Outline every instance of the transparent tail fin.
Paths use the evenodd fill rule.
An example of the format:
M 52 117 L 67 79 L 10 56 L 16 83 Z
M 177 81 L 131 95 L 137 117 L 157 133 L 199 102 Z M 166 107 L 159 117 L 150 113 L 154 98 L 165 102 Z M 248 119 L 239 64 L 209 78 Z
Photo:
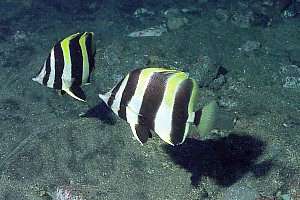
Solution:
M 204 106 L 202 110 L 201 109 L 195 112 L 195 118 L 194 122 L 201 136 L 203 136 L 207 134 L 210 131 L 215 128 L 217 114 L 218 112 L 218 106 L 216 102 L 217 101 L 213 101 L 208 104 L 209 105 Z

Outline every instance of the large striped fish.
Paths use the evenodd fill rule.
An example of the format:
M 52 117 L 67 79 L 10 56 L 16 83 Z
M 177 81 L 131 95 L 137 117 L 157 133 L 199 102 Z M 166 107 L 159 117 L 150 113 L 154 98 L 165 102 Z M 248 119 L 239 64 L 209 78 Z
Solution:
M 156 133 L 163 140 L 169 144 L 174 145 L 183 143 L 189 132 L 190 125 L 194 124 L 203 135 L 212 129 L 214 124 L 217 105 L 214 101 L 210 103 L 202 109 L 196 110 L 196 106 L 198 98 L 198 86 L 195 80 L 189 77 L 188 74 L 180 71 L 161 68 L 146 68 L 133 70 L 118 83 L 108 92 L 104 95 L 100 94 L 99 96 L 112 110 L 116 114 L 121 118 L 127 121 L 130 125 L 135 138 L 142 144 L 146 142 L 152 133 Z
M 48 57 L 41 68 L 37 76 L 32 79 L 32 80 L 37 82 L 50 88 L 53 88 L 59 91 L 61 91 L 63 95 L 65 92 L 74 98 L 81 101 L 85 101 L 86 97 L 82 89 L 81 90 L 81 85 L 85 85 L 90 83 L 91 74 L 94 69 L 95 65 L 94 56 L 95 58 L 95 52 L 94 33 L 90 32 L 85 32 L 83 33 L 78 33 L 71 35 L 64 39 L 56 43 L 49 54 Z

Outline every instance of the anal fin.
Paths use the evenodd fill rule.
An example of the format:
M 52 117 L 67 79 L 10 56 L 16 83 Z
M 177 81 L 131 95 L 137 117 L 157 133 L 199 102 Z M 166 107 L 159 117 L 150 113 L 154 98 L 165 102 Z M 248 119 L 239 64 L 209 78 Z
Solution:
M 58 95 L 61 96 L 65 95 L 67 93 L 63 90 L 57 90 Z
M 82 85 L 91 85 L 91 83 L 89 82 L 87 82 Z
M 76 85 L 73 84 L 69 89 L 64 89 L 65 92 L 74 98 L 78 100 L 83 101 L 85 102 L 86 100 L 86 96 L 84 92 L 83 91 L 80 86 Z
M 149 137 L 153 137 L 152 136 L 150 132 L 150 129 L 145 126 L 137 124 L 130 124 L 133 134 L 138 141 L 142 144 L 143 144 L 147 141 Z

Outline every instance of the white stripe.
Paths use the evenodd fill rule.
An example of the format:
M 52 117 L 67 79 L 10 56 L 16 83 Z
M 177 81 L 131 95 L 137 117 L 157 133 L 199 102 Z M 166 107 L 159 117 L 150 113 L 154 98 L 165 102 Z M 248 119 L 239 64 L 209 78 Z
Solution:
M 190 124 L 191 123 L 186 123 L 185 126 L 185 130 L 183 138 L 180 144 L 184 142 L 189 132 Z
M 62 77 L 62 87 L 63 91 L 65 89 L 69 89 L 71 87 L 72 83 L 72 71 L 71 73 L 72 67 L 70 53 L 66 55 L 66 52 L 63 51 L 64 61 L 64 65 Z M 71 62 L 66 62 L 69 60 Z
M 172 101 L 174 104 L 175 102 L 175 98 L 179 88 L 180 84 L 177 84 L 175 91 L 173 94 L 169 94 L 171 93 L 167 91 L 169 86 L 168 87 L 169 82 L 170 81 L 168 81 L 166 86 L 163 99 L 161 104 L 156 115 L 154 123 L 154 131 L 158 134 L 161 139 L 170 144 L 173 145 L 171 141 L 171 136 L 170 138 L 172 127 L 172 116 L 174 105 L 170 106 L 166 103 L 166 95 L 172 95 L 173 100 Z
M 158 134 L 161 139 L 170 144 L 172 144 L 171 142 L 170 135 L 172 126 L 172 114 L 173 108 L 168 107 L 164 102 L 164 98 L 163 101 L 159 108 L 154 121 L 154 131 Z
M 51 51 L 50 56 L 50 72 L 48 82 L 47 81 L 47 86 L 53 88 L 55 79 L 55 62 L 54 51 L 54 47 Z
M 139 115 L 143 100 L 144 95 L 148 85 L 149 85 L 151 79 L 154 74 L 153 72 L 152 74 L 145 79 L 141 81 L 141 80 L 138 81 L 136 89 L 134 94 L 131 99 L 126 108 L 126 117 L 127 121 L 130 125 L 134 136 L 140 143 L 141 144 L 143 144 L 138 137 L 135 129 L 135 125 L 138 124 L 138 119 Z M 143 73 L 143 71 L 140 72 Z
M 83 59 L 83 65 L 82 69 L 83 67 L 82 78 L 82 84 L 86 84 L 88 80 L 89 74 L 90 73 L 89 70 L 89 65 L 88 60 L 84 59 L 84 56 Z
M 127 106 L 126 113 L 127 122 L 133 124 L 138 124 L 138 115 L 140 112 L 141 107 L 142 105 L 143 99 L 147 86 L 148 86 L 152 76 L 155 74 L 153 72 L 152 75 L 147 77 L 148 78 L 142 81 L 138 81 L 138 83 L 134 94 Z
M 140 143 L 141 144 L 143 145 L 143 144 L 138 137 L 137 134 L 135 127 L 136 124 L 130 124 L 131 129 L 133 134 L 137 141 L 138 140 Z
M 128 81 L 128 79 L 129 75 L 127 75 L 122 82 L 120 87 L 115 96 L 115 98 L 111 107 L 111 108 L 116 115 L 118 115 L 118 111 L 120 110 L 120 105 L 123 92 Z

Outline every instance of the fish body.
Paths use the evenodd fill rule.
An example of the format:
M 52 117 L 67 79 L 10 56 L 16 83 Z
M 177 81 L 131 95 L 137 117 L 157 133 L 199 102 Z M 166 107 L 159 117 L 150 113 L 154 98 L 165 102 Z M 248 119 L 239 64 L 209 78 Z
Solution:
M 116 114 L 121 118 L 127 121 L 130 125 L 135 138 L 142 144 L 146 142 L 151 135 L 155 133 L 168 144 L 175 145 L 183 143 L 187 136 L 189 131 L 190 125 L 193 124 L 200 128 L 201 121 L 208 124 L 207 126 L 202 126 L 202 130 L 209 129 L 214 120 L 213 118 L 216 107 L 215 103 L 211 104 L 203 116 L 202 110 L 196 110 L 196 106 L 198 98 L 199 89 L 195 80 L 189 77 L 187 73 L 180 71 L 162 68 L 154 68 L 137 69 L 132 71 L 128 74 L 108 92 L 104 95 L 100 94 L 99 96 L 112 110 Z M 211 118 L 205 122 L 204 118 Z
M 48 56 L 40 70 L 37 76 L 32 79 L 32 80 L 37 82 L 50 88 L 53 88 L 62 92 L 62 93 L 66 92 L 67 93 L 74 98 L 81 101 L 85 101 L 86 97 L 84 93 L 81 88 L 82 85 L 86 85 L 90 83 L 91 74 L 95 67 L 95 60 L 94 62 L 95 52 L 94 33 L 90 32 L 85 32 L 81 33 L 77 33 L 69 36 L 61 41 L 57 42 L 51 50 Z

